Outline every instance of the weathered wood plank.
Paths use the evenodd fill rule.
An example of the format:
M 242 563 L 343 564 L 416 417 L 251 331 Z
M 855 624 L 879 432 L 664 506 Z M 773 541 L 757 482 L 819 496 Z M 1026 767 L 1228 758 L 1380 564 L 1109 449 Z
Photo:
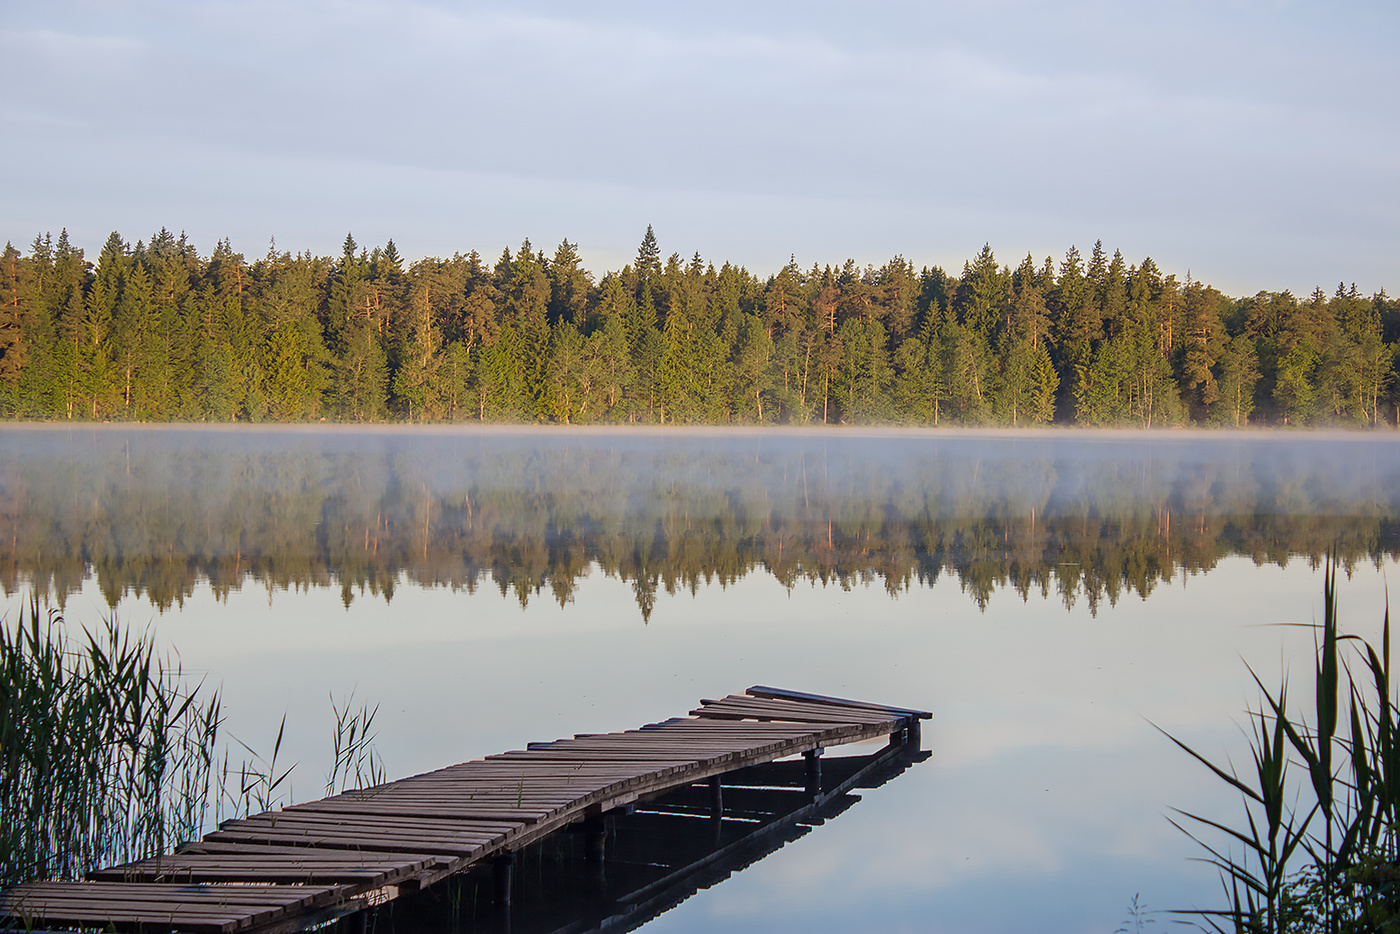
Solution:
M 333 886 L 227 885 L 196 885 L 98 882 L 39 882 L 16 887 L 0 897 L 0 915 L 30 923 L 57 924 L 107 924 L 117 926 L 164 926 L 190 931 L 225 934 L 272 921 L 296 911 L 322 907 L 335 901 L 347 889 Z
M 303 858 L 312 858 L 322 854 L 329 858 L 339 859 L 346 858 L 346 851 L 340 850 L 321 851 L 313 848 L 245 843 L 232 843 L 205 839 L 185 844 L 172 856 L 187 854 L 263 854 L 270 857 L 291 856 Z M 399 853 L 363 849 L 350 852 L 356 857 L 368 859 L 382 858 L 389 859 L 442 859 L 427 854 Z
M 763 711 L 773 711 L 788 715 L 800 714 L 814 721 L 875 723 L 906 720 L 909 715 L 903 715 L 888 711 L 865 708 L 839 707 L 832 705 L 810 703 L 783 699 L 757 698 L 744 695 L 729 695 L 716 703 Z
M 221 830 L 232 832 L 280 831 L 287 832 L 308 830 L 338 832 L 352 829 L 397 835 L 428 834 L 456 839 L 470 838 L 492 839 L 524 826 L 524 822 L 495 822 L 455 819 L 451 816 L 406 816 L 368 812 L 342 813 L 332 812 L 307 812 L 270 819 L 253 819 L 225 822 Z
M 469 857 L 481 852 L 495 838 L 481 837 L 398 835 L 388 839 L 385 835 L 305 831 L 297 832 L 282 832 L 274 830 L 249 830 L 245 831 L 216 831 L 205 838 L 220 841 L 277 844 L 352 850 L 399 851 L 462 857 Z
M 766 718 L 770 720 L 816 724 L 832 724 L 857 723 L 872 725 L 889 723 L 896 724 L 909 718 L 889 712 L 806 704 L 789 701 L 759 699 L 732 695 L 721 699 L 702 702 L 701 707 L 691 711 L 694 716 L 706 717 L 720 711 L 735 712 L 744 712 L 753 718 Z
M 862 701 L 824 695 L 805 693 L 767 686 L 757 685 L 747 689 L 746 693 L 752 696 L 811 701 L 837 706 L 879 709 L 916 717 L 920 719 L 931 719 L 933 715 L 928 711 L 897 707 Z

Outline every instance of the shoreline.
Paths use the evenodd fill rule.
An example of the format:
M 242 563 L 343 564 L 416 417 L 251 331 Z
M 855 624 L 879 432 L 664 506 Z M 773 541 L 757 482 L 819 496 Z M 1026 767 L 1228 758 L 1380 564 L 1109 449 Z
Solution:
M 194 432 L 242 434 L 389 434 L 510 436 L 553 435 L 581 437 L 746 437 L 829 438 L 1015 440 L 1266 440 L 1281 439 L 1351 441 L 1364 440 L 1400 440 L 1400 431 L 1388 428 L 1288 428 L 1273 426 L 1254 428 L 1138 428 L 1126 427 L 1094 428 L 1075 426 L 1024 428 L 976 426 L 821 425 L 724 425 L 702 424 L 675 426 L 613 424 L 585 425 L 505 422 L 412 423 L 408 422 L 83 422 L 39 420 L 0 420 L 0 431 L 31 432 L 128 432 L 141 433 Z

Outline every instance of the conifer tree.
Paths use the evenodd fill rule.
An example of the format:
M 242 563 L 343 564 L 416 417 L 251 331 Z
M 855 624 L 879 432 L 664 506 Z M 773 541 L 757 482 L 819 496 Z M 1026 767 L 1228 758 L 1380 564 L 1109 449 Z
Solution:
M 8 241 L 0 258 L 0 393 L 4 393 L 0 412 L 11 413 L 16 409 L 14 394 L 29 355 L 24 332 L 24 306 L 28 302 L 22 302 L 21 267 L 21 254 Z
M 836 420 L 836 411 L 833 404 L 832 393 L 837 371 L 846 350 L 841 344 L 840 332 L 834 333 L 822 332 L 822 339 L 816 348 L 816 359 L 813 363 L 820 383 L 820 393 L 822 393 L 822 405 L 820 405 L 820 419 L 824 425 Z M 815 406 L 813 406 L 813 417 L 819 417 Z
M 892 341 L 899 342 L 911 334 L 917 326 L 917 303 L 920 292 L 920 283 L 914 272 L 912 264 L 901 255 L 896 255 L 877 272 L 876 281 L 879 292 L 878 302 L 884 310 L 883 321 Z
M 1040 282 L 1040 275 L 1029 253 L 1013 275 L 1011 280 L 1006 330 L 1016 340 L 1029 342 L 1032 350 L 1040 351 L 1049 337 L 1050 328 L 1048 308 Z
M 733 409 L 736 415 L 745 420 L 761 423 L 774 416 L 771 396 L 773 387 L 773 342 L 762 319 L 757 314 L 743 314 L 740 319 L 738 338 L 734 351 L 734 380 Z
M 550 343 L 549 394 L 549 414 L 553 421 L 571 425 L 585 417 L 591 404 L 594 378 L 585 340 L 572 321 L 561 321 L 553 330 Z
M 1209 410 L 1209 421 L 1213 424 L 1239 428 L 1247 424 L 1254 407 L 1254 391 L 1260 375 L 1254 342 L 1246 333 L 1236 335 L 1225 342 L 1216 363 L 1214 380 L 1218 393 L 1218 403 Z
M 333 273 L 328 306 L 329 343 L 335 359 L 335 407 L 339 417 L 355 421 L 383 419 L 386 415 L 390 372 L 382 334 L 381 301 L 372 281 L 373 270 L 368 255 L 362 250 L 356 255 L 357 246 L 352 236 L 347 234 L 341 257 Z
M 113 232 L 108 238 L 99 256 L 99 261 L 85 299 L 83 314 L 77 326 L 76 359 L 81 397 L 85 415 L 93 419 L 109 416 L 117 406 L 116 399 L 117 389 L 114 368 L 117 338 L 114 323 L 115 312 L 125 281 L 128 261 L 127 246 L 118 233 Z
M 190 322 L 195 328 L 193 336 L 195 376 L 190 395 L 185 401 L 191 417 L 230 422 L 241 417 L 259 419 L 265 415 L 261 369 L 262 343 L 256 319 L 245 306 L 250 279 L 242 255 L 235 253 L 226 239 L 216 245 L 192 303 Z
M 9 409 L 5 414 L 15 417 L 56 416 L 52 396 L 51 357 L 57 342 L 52 304 L 53 244 L 51 236 L 43 235 L 34 238 L 27 256 L 20 254 L 15 270 L 19 276 L 17 316 L 20 330 L 15 380 L 7 394 Z
M 193 280 L 200 264 L 197 253 L 183 236 L 177 239 L 167 229 L 163 228 L 152 236 L 146 252 L 145 263 L 151 278 L 153 323 L 151 330 L 157 350 L 148 361 L 141 397 L 150 414 L 142 417 L 165 419 L 179 417 L 181 401 L 192 394 L 191 385 L 197 371 L 194 356 L 195 337 L 187 327 L 187 305 L 190 301 Z
M 62 229 L 52 251 L 52 271 L 41 294 L 45 310 L 53 323 L 53 349 L 50 355 L 49 379 L 43 389 L 51 401 L 47 408 L 58 417 L 69 419 L 85 417 L 81 405 L 84 388 L 84 381 L 80 361 L 80 350 L 84 339 L 83 322 L 86 311 L 86 289 L 89 270 L 81 249 L 71 247 L 66 229 Z
M 376 248 L 369 258 L 369 313 L 382 343 L 387 347 L 397 348 L 406 338 L 412 320 L 406 310 L 408 283 L 401 257 L 391 237 L 382 249 Z
M 1106 336 L 1112 338 L 1123 334 L 1127 326 L 1128 297 L 1126 275 L 1126 264 L 1121 251 L 1115 250 L 1113 256 L 1104 270 L 1102 279 L 1098 284 L 1098 296 L 1100 313 Z
M 1060 408 L 1067 412 L 1082 388 L 1079 384 L 1080 374 L 1086 372 L 1093 350 L 1102 337 L 1102 322 L 1092 291 L 1092 283 L 1084 275 L 1079 250 L 1072 246 L 1061 263 L 1059 278 L 1051 293 L 1050 310 L 1060 372 L 1067 377 L 1061 380 Z
M 1363 331 L 1355 337 L 1355 344 L 1357 408 L 1362 422 L 1375 426 L 1382 422 L 1381 404 L 1394 382 L 1397 348 L 1396 344 L 1387 344 L 1382 338 L 1378 321 L 1375 327 Z
M 329 386 L 331 359 L 325 346 L 318 316 L 319 298 L 324 286 L 325 267 L 306 255 L 295 257 L 270 250 L 267 257 L 254 266 L 252 273 L 257 285 L 258 320 L 265 336 L 260 364 L 264 377 L 263 391 L 270 417 L 278 419 L 313 419 L 321 414 L 326 391 Z
M 477 415 L 470 405 L 472 369 L 470 355 L 462 341 L 453 341 L 445 348 L 442 364 L 438 372 L 438 391 L 443 407 L 444 417 L 452 421 L 462 420 Z
M 894 390 L 894 405 L 903 418 L 916 424 L 939 426 L 942 404 L 947 395 L 942 378 L 942 354 L 935 333 L 928 336 L 910 336 L 899 345 L 895 355 L 895 368 L 897 373 Z
M 147 388 L 163 361 L 168 360 L 170 350 L 164 346 L 157 325 L 152 284 L 143 262 L 138 257 L 132 263 L 114 313 L 114 363 L 121 396 L 120 409 L 123 418 L 151 418 L 159 411 Z
M 500 294 L 494 283 L 481 266 L 477 255 L 474 251 L 469 257 L 464 272 L 464 294 L 458 319 L 452 323 L 452 336 L 463 344 L 463 349 L 472 355 L 480 345 L 495 343 L 501 322 L 499 308 L 501 301 Z
M 811 302 L 811 306 L 816 325 L 829 335 L 834 334 L 837 326 L 837 315 L 841 294 L 832 271 L 828 265 L 823 272 L 819 287 Z M 812 276 L 812 281 L 816 281 L 816 277 Z
M 547 273 L 550 284 L 549 319 L 552 326 L 566 320 L 582 330 L 586 325 L 587 301 L 591 286 L 589 274 L 581 265 L 581 259 L 577 251 L 578 244 L 569 242 L 566 238 L 560 243 L 547 267 Z
M 1088 362 L 1079 365 L 1075 383 L 1076 422 L 1091 427 L 1110 427 L 1122 424 L 1130 417 L 1129 385 L 1131 378 L 1133 349 L 1123 335 L 1101 342 L 1090 355 Z
M 442 365 L 440 332 L 436 324 L 433 309 L 433 289 L 437 284 L 432 276 L 424 274 L 417 279 L 409 305 L 409 334 L 401 349 L 399 365 L 392 376 L 392 388 L 408 420 L 425 421 L 442 415 L 438 391 L 438 371 Z
M 1128 380 L 1126 385 L 1128 413 L 1143 428 L 1162 427 L 1177 424 L 1181 416 L 1180 401 L 1170 364 L 1159 343 L 1159 334 L 1153 320 L 1133 322 L 1119 340 L 1122 354 L 1120 361 L 1126 365 Z
M 1198 417 L 1206 417 L 1221 396 L 1215 372 L 1216 363 L 1228 339 L 1221 317 L 1224 301 L 1219 293 L 1192 280 L 1189 275 L 1181 298 L 1180 337 L 1176 350 L 1178 381 L 1184 400 Z
M 641 301 L 643 288 L 652 285 L 662 272 L 658 242 L 651 225 L 649 224 L 639 247 L 633 270 L 636 280 L 636 295 L 639 302 Z
M 700 310 L 703 300 L 700 290 L 702 286 L 698 276 L 668 269 L 668 312 L 665 316 L 663 330 L 664 349 L 659 377 L 659 390 L 662 402 L 661 409 L 672 422 L 692 420 L 696 411 L 696 356 L 695 339 L 701 316 Z
M 531 419 L 546 415 L 549 409 L 549 382 L 550 331 L 548 313 L 551 290 L 541 254 L 537 256 L 527 238 L 506 270 L 497 269 L 498 280 L 502 282 L 503 313 L 514 332 L 514 352 L 522 373 L 525 398 L 521 400 L 521 418 Z
M 937 327 L 942 327 L 942 318 L 951 307 L 951 301 L 957 285 L 956 279 L 951 277 L 940 267 L 924 267 L 920 272 L 918 305 L 920 314 L 919 327 L 925 330 L 929 325 L 929 316 L 939 317 Z
M 600 399 L 600 417 L 610 421 L 618 421 L 626 418 L 626 395 L 634 379 L 628 341 L 622 312 L 615 309 L 605 315 L 602 325 L 588 337 L 588 355 L 595 362 L 596 384 Z M 621 282 L 614 277 L 610 280 L 620 286 Z
M 661 373 L 665 352 L 665 341 L 658 329 L 653 325 L 643 329 L 635 341 L 629 341 L 632 349 L 633 376 L 629 401 L 629 421 L 640 422 L 654 422 L 665 417 L 662 393 Z
M 1053 419 L 1059 378 L 1043 343 L 1038 346 L 1026 335 L 1011 337 L 998 355 L 999 368 L 991 405 L 993 417 L 1000 423 L 1014 427 L 1045 424 Z
M 989 244 L 985 244 L 974 260 L 965 264 L 957 291 L 956 310 L 961 323 L 989 339 L 1000 321 L 1005 317 L 1006 292 L 1007 282 L 998 266 Z
M 764 326 L 770 338 L 783 333 L 794 327 L 803 316 L 802 275 L 794 260 L 790 261 L 767 284 L 764 299 Z
M 1314 340 L 1309 336 L 1305 336 L 1283 355 L 1278 362 L 1273 396 L 1281 411 L 1284 425 L 1306 425 L 1314 415 L 1316 396 L 1315 373 L 1319 358 Z
M 991 348 L 985 333 L 951 318 L 945 325 L 941 341 L 946 357 L 944 368 L 948 397 L 948 412 L 962 424 L 982 424 L 991 416 L 992 366 Z

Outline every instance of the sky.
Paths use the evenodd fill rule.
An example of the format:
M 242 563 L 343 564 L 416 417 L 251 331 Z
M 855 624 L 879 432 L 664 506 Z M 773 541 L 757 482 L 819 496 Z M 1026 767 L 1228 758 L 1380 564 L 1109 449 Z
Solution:
M 1316 4 L 1281 0 L 1146 0 L 1142 2 L 730 2 L 450 3 L 379 0 L 163 0 L 11 2 L 0 8 L 1 237 L 25 250 L 38 232 L 64 229 L 93 256 L 112 229 L 133 242 L 163 227 L 187 233 L 204 255 L 223 237 L 252 260 L 269 248 L 337 255 L 347 231 L 363 246 L 393 241 L 409 259 L 478 250 L 489 259 L 527 239 L 548 253 L 567 237 L 596 274 L 629 262 L 650 223 L 663 250 L 771 274 L 793 257 L 799 264 L 882 263 L 896 254 L 955 272 L 987 242 L 1004 264 L 1104 246 L 1236 294 L 1355 283 L 1362 292 L 1400 292 L 1400 63 L 1400 5 L 1381 3 Z

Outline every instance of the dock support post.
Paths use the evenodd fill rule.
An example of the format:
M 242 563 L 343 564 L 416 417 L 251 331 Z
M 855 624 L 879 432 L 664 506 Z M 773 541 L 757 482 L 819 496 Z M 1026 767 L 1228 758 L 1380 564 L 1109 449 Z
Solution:
M 497 856 L 493 862 L 495 889 L 495 900 L 498 907 L 509 909 L 512 903 L 513 879 L 513 869 L 515 862 L 514 852 Z
M 908 746 L 917 751 L 921 745 L 921 735 L 919 718 L 910 717 L 903 720 L 899 729 L 892 732 L 889 737 L 889 747 Z
M 591 882 L 599 898 L 603 897 L 606 887 L 606 848 L 608 824 L 609 818 L 603 814 L 597 814 L 584 819 L 580 828 L 584 836 L 585 858 Z
M 714 835 L 714 844 L 717 848 L 720 844 L 723 827 L 723 796 L 721 775 L 714 775 L 709 779 L 711 803 L 711 814 L 710 818 Z
M 821 747 L 803 752 L 806 765 L 806 793 L 814 796 L 821 793 L 821 768 L 820 757 L 822 753 Z
M 601 815 L 586 818 L 583 825 L 583 831 L 585 835 L 586 858 L 589 863 L 601 864 L 605 861 L 607 832 L 606 818 Z

